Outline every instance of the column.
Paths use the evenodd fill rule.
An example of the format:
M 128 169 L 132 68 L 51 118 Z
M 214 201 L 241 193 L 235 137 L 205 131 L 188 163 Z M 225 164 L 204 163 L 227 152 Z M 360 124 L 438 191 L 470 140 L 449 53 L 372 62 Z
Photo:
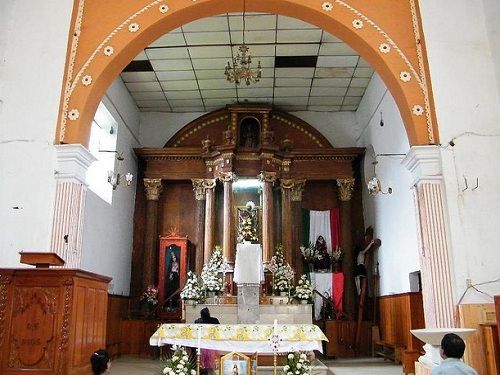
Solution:
M 292 252 L 294 257 L 293 260 L 293 266 L 295 270 L 296 274 L 296 279 L 300 277 L 303 273 L 303 266 L 302 255 L 299 249 L 301 245 L 300 240 L 302 229 L 302 221 L 301 204 L 306 180 L 296 180 L 292 188 L 290 193 L 291 197 L 292 213 L 292 242 L 293 250 Z
M 89 167 L 96 159 L 84 146 L 77 144 L 66 144 L 64 145 L 55 145 L 56 157 L 56 171 L 55 175 L 56 183 L 56 191 L 54 207 L 54 213 L 50 249 L 66 261 L 64 268 L 80 268 L 83 231 L 83 223 L 85 208 L 87 187 L 86 180 L 86 172 Z
M 356 299 L 357 294 L 354 277 L 354 266 L 355 262 L 354 257 L 355 256 L 352 243 L 351 220 L 351 196 L 354 186 L 355 178 L 347 178 L 343 179 L 337 179 L 338 192 L 340 203 L 341 227 L 341 246 L 344 251 L 343 270 L 345 278 L 344 291 L 344 309 L 347 314 L 354 316 Z
M 292 231 L 292 226 L 293 222 L 292 217 L 291 190 L 294 185 L 294 179 L 281 179 L 280 184 L 282 195 L 282 238 L 283 246 L 285 253 L 286 260 L 291 264 L 294 262 L 292 244 L 293 240 Z
M 441 166 L 442 164 L 440 151 L 438 146 L 413 146 L 402 162 L 414 176 L 414 195 L 417 218 L 419 241 L 424 313 L 426 328 L 443 328 L 454 327 L 452 287 L 449 260 L 449 250 L 447 220 L 448 215 L 445 205 L 444 185 Z
M 262 192 L 263 196 L 262 203 L 262 239 L 261 239 L 263 251 L 263 261 L 266 265 L 270 260 L 274 251 L 274 227 L 273 223 L 274 217 L 273 192 L 273 186 L 276 179 L 276 172 L 263 172 L 258 176 L 262 184 Z
M 193 179 L 192 182 L 193 186 L 193 190 L 195 194 L 196 205 L 195 220 L 195 242 L 196 246 L 195 267 L 195 272 L 200 274 L 202 270 L 204 259 L 204 249 L 205 215 L 205 194 L 204 179 Z
M 144 252 L 143 256 L 144 261 L 143 272 L 143 291 L 148 287 L 146 286 L 155 284 L 155 276 L 158 271 L 158 250 L 157 246 L 158 230 L 158 204 L 162 188 L 161 179 L 155 179 L 143 178 L 146 196 L 145 230 L 144 231 Z
M 234 250 L 232 244 L 232 237 L 231 235 L 233 231 L 232 221 L 232 207 L 233 195 L 232 190 L 233 172 L 220 172 L 219 178 L 223 183 L 224 192 L 223 211 L 223 256 L 227 257 L 228 261 L 234 262 Z
M 205 216 L 204 239 L 204 248 L 203 263 L 208 263 L 212 251 L 214 247 L 215 221 L 215 193 L 216 179 L 204 179 L 205 201 Z

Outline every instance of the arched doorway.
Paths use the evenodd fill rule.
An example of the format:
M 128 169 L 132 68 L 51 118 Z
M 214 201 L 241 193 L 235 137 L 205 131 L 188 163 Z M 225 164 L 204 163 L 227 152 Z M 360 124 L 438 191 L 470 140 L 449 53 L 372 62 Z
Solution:
M 70 29 L 64 88 L 62 93 L 56 143 L 88 143 L 91 122 L 100 99 L 111 82 L 132 59 L 147 45 L 165 33 L 193 20 L 226 12 L 239 12 L 243 10 L 243 3 L 229 3 L 221 0 L 187 1 L 180 3 L 157 0 L 152 2 L 144 0 L 125 5 L 117 1 L 100 2 L 81 0 L 75 3 L 72 25 Z M 390 0 L 386 0 L 374 6 L 357 1 L 355 5 L 338 0 L 334 1 L 314 2 L 299 0 L 292 2 L 281 0 L 270 2 L 257 0 L 246 2 L 246 11 L 274 13 L 297 18 L 318 26 L 345 41 L 373 66 L 383 79 L 395 99 L 403 119 L 408 137 L 411 145 L 437 144 L 438 138 L 423 39 L 419 32 L 420 24 L 417 5 L 414 0 L 396 4 Z

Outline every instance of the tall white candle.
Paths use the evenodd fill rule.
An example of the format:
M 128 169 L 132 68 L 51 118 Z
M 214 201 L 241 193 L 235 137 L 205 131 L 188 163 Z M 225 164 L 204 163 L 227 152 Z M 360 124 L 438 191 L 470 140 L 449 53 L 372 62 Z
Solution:
M 198 353 L 200 353 L 201 343 L 202 332 L 202 328 L 200 325 L 198 328 L 198 336 L 197 347 Z
M 274 321 L 274 335 L 277 335 L 278 333 L 278 322 L 276 318 Z

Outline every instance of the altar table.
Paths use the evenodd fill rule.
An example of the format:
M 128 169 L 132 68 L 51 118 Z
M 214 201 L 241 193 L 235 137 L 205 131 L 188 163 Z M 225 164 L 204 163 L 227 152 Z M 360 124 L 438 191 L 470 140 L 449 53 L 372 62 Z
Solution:
M 150 339 L 150 346 L 176 345 L 230 352 L 235 351 L 264 354 L 273 352 L 269 339 L 274 330 L 274 324 L 162 324 Z M 294 351 L 310 351 L 317 350 L 322 352 L 321 341 L 328 341 L 321 329 L 314 324 L 279 324 L 277 330 L 278 334 L 281 339 L 278 350 L 280 353 Z M 202 330 L 199 337 L 198 329 Z

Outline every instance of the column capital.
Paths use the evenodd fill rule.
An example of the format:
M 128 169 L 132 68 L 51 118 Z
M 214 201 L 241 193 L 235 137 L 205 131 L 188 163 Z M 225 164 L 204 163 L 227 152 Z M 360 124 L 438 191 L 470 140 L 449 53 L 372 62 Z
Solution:
M 354 178 L 344 178 L 340 179 L 337 179 L 337 185 L 339 188 L 339 199 L 344 202 L 352 200 L 351 199 L 351 197 L 354 186 L 355 180 Z
M 155 179 L 145 178 L 143 179 L 145 188 L 146 195 L 146 199 L 149 200 L 158 201 L 162 190 L 162 186 L 161 179 Z
M 411 147 L 405 158 L 402 160 L 401 164 L 405 166 L 409 170 L 412 175 L 414 180 L 414 184 L 416 184 L 423 180 L 442 180 L 442 165 L 441 152 L 439 146 L 431 146 L 415 146 Z
M 205 200 L 205 190 L 204 179 L 192 179 L 193 189 L 193 190 L 195 194 L 195 199 L 199 201 L 204 200 Z
M 79 183 L 87 185 L 86 180 L 86 172 L 92 163 L 97 160 L 90 152 L 89 150 L 80 144 L 65 144 L 61 145 L 55 145 L 54 147 L 56 155 L 56 169 L 55 178 L 58 180 L 63 180 L 65 181 Z
M 203 179 L 203 186 L 205 190 L 206 192 L 206 190 L 215 188 L 216 184 L 216 179 Z
M 295 180 L 293 179 L 280 179 L 280 186 L 282 190 L 285 189 L 292 189 L 295 183 Z
M 218 177 L 222 182 L 231 182 L 234 180 L 235 176 L 236 175 L 232 172 L 219 172 Z
M 302 197 L 306 181 L 307 180 L 304 179 L 300 180 L 295 180 L 293 187 L 291 189 L 291 201 L 298 202 L 302 201 Z
M 262 182 L 274 183 L 276 181 L 277 177 L 277 172 L 269 172 L 263 171 L 256 177 Z

